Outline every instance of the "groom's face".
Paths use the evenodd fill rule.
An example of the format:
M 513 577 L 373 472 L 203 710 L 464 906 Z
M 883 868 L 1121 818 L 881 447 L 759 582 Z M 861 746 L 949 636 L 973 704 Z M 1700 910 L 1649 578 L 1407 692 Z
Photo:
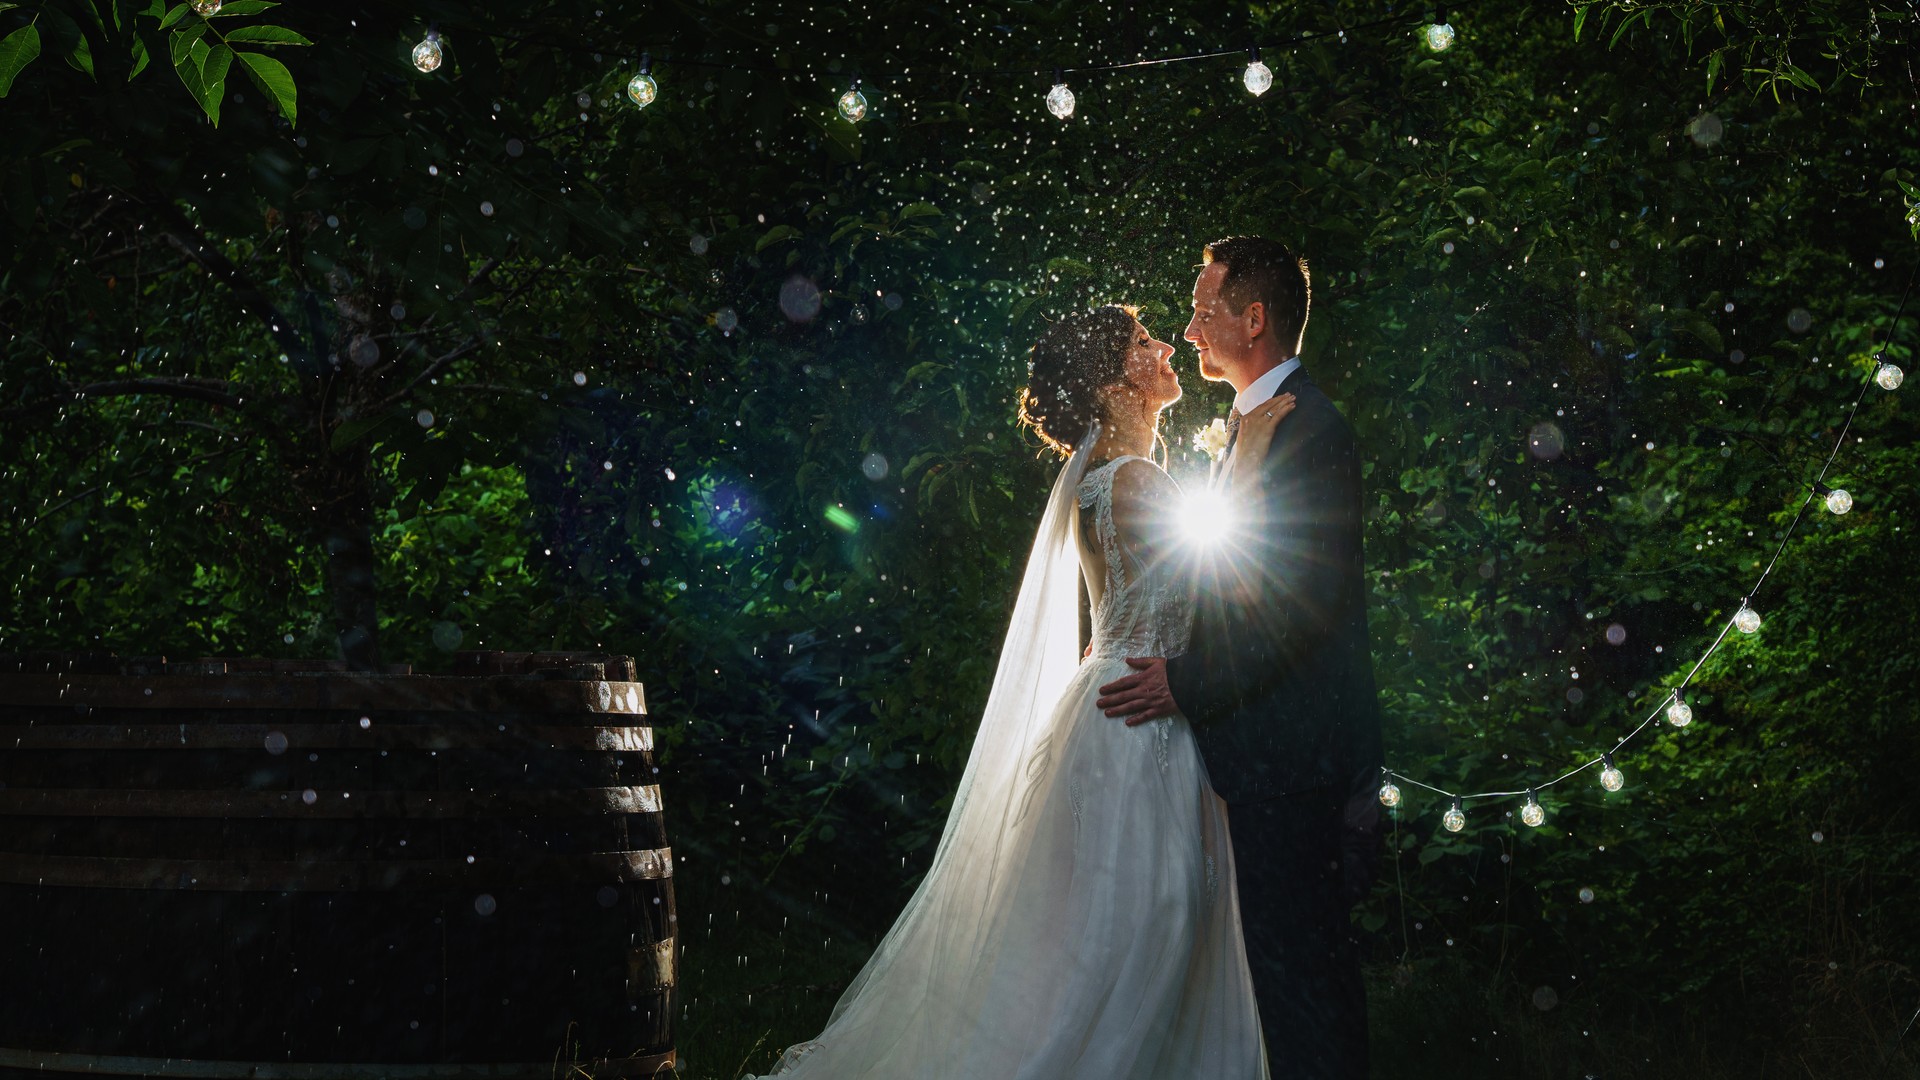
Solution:
M 1250 351 L 1251 339 L 1246 319 L 1231 311 L 1221 295 L 1221 284 L 1227 269 L 1225 263 L 1215 262 L 1207 265 L 1198 276 L 1193 291 L 1193 315 L 1183 335 L 1198 350 L 1200 374 L 1212 382 L 1226 380 Z

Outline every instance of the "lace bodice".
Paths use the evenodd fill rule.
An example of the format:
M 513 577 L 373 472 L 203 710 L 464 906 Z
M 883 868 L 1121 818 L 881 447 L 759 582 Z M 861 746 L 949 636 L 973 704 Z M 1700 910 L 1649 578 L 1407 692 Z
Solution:
M 1079 507 L 1093 510 L 1094 536 L 1080 538 L 1082 570 L 1093 605 L 1092 653 L 1096 656 L 1174 656 L 1186 651 L 1194 610 L 1193 592 L 1171 551 L 1172 539 L 1152 524 L 1170 519 L 1179 493 L 1178 485 L 1149 459 L 1124 455 L 1089 471 L 1078 489 Z M 1114 522 L 1115 485 L 1124 470 L 1121 486 L 1134 498 L 1155 508 L 1151 515 L 1136 515 L 1130 527 L 1133 534 L 1122 538 Z

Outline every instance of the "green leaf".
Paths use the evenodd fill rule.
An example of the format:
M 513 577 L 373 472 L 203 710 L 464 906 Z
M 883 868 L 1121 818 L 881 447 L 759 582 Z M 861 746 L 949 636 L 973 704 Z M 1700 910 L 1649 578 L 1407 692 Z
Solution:
M 756 245 L 756 251 L 763 250 L 771 245 L 791 238 L 800 235 L 800 230 L 788 225 L 776 225 L 760 238 Z
M 238 28 L 225 34 L 225 40 L 230 43 L 249 43 L 271 45 L 311 46 L 312 42 L 300 34 L 285 27 L 265 25 Z
M 226 67 L 231 61 L 231 50 L 221 47 L 229 55 L 216 67 L 223 81 L 209 85 L 205 76 L 208 62 L 214 51 L 195 35 L 181 57 L 176 34 L 176 73 L 214 125 L 218 127 L 220 106 L 224 95 L 224 76 Z
M 19 73 L 40 54 L 41 46 L 39 33 L 36 27 L 30 24 L 17 30 L 0 41 L 0 97 L 6 96 Z
M 166 30 L 172 27 L 183 19 L 189 10 L 189 5 L 184 2 L 175 4 L 172 8 L 167 10 L 161 20 L 159 29 Z
M 230 68 L 235 52 L 228 46 L 221 44 L 210 49 L 202 64 L 202 81 L 211 93 L 224 88 L 224 82 Z
M 136 38 L 132 44 L 131 53 L 133 63 L 127 78 L 129 82 L 140 74 L 148 65 L 151 59 L 151 54 L 143 40 Z
M 242 52 L 237 55 L 255 84 L 274 101 L 281 114 L 293 125 L 297 124 L 297 88 L 291 73 L 285 65 L 267 55 L 251 52 Z
M 91 77 L 96 77 L 89 39 L 82 33 L 77 37 L 75 47 L 68 57 L 68 63 L 76 69 Z
M 170 40 L 171 63 L 177 68 L 186 60 L 192 47 L 206 31 L 206 24 L 201 22 L 174 32 Z
M 209 18 L 223 18 L 259 14 L 280 5 L 274 0 L 228 0 L 217 13 Z
M 942 216 L 942 211 L 932 204 L 925 202 L 916 202 L 903 207 L 899 212 L 897 221 L 906 221 L 921 217 L 934 216 Z
M 1574 16 L 1573 38 L 1575 42 L 1579 42 L 1586 19 L 1591 9 L 1588 5 L 1575 9 Z
M 379 428 L 394 418 L 392 413 L 385 413 L 372 417 L 361 418 L 345 421 L 335 428 L 330 440 L 330 448 L 337 452 L 352 446 L 368 438 Z

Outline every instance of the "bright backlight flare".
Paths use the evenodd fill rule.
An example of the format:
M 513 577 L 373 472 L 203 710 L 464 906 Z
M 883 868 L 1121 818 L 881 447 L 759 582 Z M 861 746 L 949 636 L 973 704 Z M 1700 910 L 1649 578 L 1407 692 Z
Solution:
M 1177 522 L 1181 536 L 1190 544 L 1211 545 L 1220 542 L 1230 529 L 1232 506 L 1222 493 L 1208 489 L 1201 489 L 1184 494 Z

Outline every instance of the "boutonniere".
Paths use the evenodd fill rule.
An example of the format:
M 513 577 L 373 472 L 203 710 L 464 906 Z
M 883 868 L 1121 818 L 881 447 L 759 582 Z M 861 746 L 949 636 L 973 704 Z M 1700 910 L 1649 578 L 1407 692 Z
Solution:
M 1224 454 L 1229 442 L 1229 433 L 1224 419 L 1216 418 L 1209 424 L 1198 429 L 1193 436 L 1193 447 L 1207 454 L 1216 461 Z

